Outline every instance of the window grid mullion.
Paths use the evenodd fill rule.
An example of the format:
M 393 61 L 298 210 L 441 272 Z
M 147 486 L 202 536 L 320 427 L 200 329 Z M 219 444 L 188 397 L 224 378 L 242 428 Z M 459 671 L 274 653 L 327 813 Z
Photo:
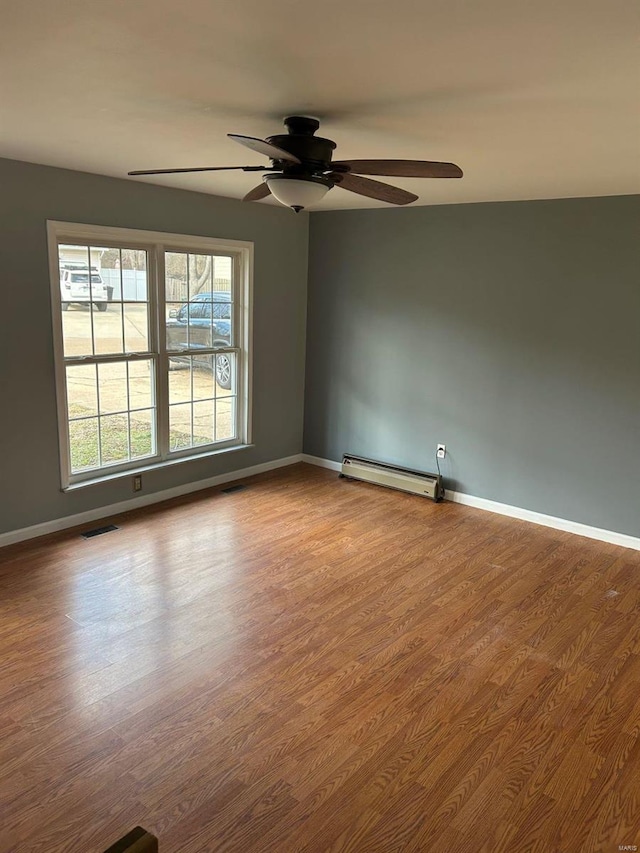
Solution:
M 191 358 L 190 363 L 190 414 L 191 436 L 191 444 L 193 447 L 194 441 L 194 398 L 193 375 L 194 371 L 193 366 L 193 361 Z
M 101 421 L 102 415 L 101 411 L 100 388 L 100 373 L 98 363 L 95 364 L 96 380 L 96 389 L 97 411 L 98 441 L 98 457 L 99 465 L 101 468 L 103 464 L 102 455 L 102 447 L 101 436 L 102 438 Z
M 226 353 L 240 353 L 240 347 L 217 347 L 213 348 L 199 347 L 188 349 L 172 350 L 168 351 L 171 356 L 187 356 L 212 355 Z
M 244 263 L 241 255 L 235 255 L 232 265 L 232 295 L 233 315 L 232 319 L 233 327 L 233 342 L 236 346 L 235 367 L 235 392 L 237 400 L 244 393 L 243 388 L 244 379 L 243 356 L 239 344 L 244 347 L 246 343 L 241 337 L 240 331 L 244 329 L 244 288 L 240 288 L 240 284 L 244 271 Z M 235 424 L 234 429 L 236 436 L 240 437 L 240 418 L 244 419 L 244 412 L 239 411 L 236 403 L 234 415 Z
M 65 356 L 63 362 L 65 366 L 96 364 L 107 363 L 145 361 L 153 358 L 155 354 L 150 351 L 144 351 L 140 352 L 123 354 L 122 353 L 106 354 L 101 354 L 94 356 Z
M 187 346 L 190 347 L 191 341 L 190 327 L 191 323 L 191 298 L 190 265 L 190 254 L 186 253 L 186 258 L 187 292 Z
M 130 461 L 132 457 L 131 449 L 131 412 L 130 389 L 130 382 L 129 363 L 128 359 L 125 363 L 126 367 L 126 372 L 127 406 L 127 441 L 128 457 Z
M 162 460 L 167 460 L 169 453 L 169 380 L 168 369 L 169 365 L 166 353 L 166 316 L 165 249 L 162 244 L 156 244 L 150 253 L 151 276 L 150 299 L 152 300 L 151 309 L 154 320 L 152 324 L 152 337 L 153 345 L 156 351 L 155 368 L 155 409 L 156 451 Z
M 121 332 L 122 352 L 125 353 L 126 349 L 125 343 L 126 337 L 125 333 L 124 310 L 124 280 L 123 273 L 122 252 L 122 248 L 119 251 L 119 268 L 120 290 L 120 295 L 119 304 L 121 320 Z
M 94 307 L 92 299 L 93 294 L 92 291 L 93 285 L 91 271 L 91 247 L 87 245 L 88 263 L 89 300 L 89 308 L 91 324 L 91 330 L 92 352 L 95 356 L 96 352 L 94 322 Z

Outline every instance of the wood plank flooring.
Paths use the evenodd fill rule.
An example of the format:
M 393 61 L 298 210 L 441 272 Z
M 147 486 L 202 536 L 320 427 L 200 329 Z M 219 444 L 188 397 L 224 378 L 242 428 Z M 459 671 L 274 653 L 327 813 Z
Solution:
M 159 837 L 161 853 L 339 853 L 451 852 L 608 853 L 640 845 L 640 553 L 451 504 L 434 505 L 424 499 L 339 479 L 334 474 L 302 464 L 247 481 L 248 489 L 225 495 L 216 489 L 117 518 L 120 530 L 84 541 L 77 529 L 5 549 L 0 554 L 0 853 L 90 853 L 103 850 L 138 823 Z

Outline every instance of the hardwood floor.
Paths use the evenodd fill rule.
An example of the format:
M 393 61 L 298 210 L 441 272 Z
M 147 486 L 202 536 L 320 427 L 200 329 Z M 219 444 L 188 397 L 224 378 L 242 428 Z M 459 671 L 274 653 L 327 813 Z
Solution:
M 249 480 L 247 489 L 226 495 L 214 490 L 119 517 L 120 530 L 85 541 L 72 530 L 0 551 L 0 853 L 88 853 L 103 850 L 138 823 L 159 837 L 161 853 L 310 853 L 422 851 L 605 853 L 640 843 L 640 553 L 451 504 L 435 505 L 423 499 L 337 478 L 335 474 L 301 465 Z

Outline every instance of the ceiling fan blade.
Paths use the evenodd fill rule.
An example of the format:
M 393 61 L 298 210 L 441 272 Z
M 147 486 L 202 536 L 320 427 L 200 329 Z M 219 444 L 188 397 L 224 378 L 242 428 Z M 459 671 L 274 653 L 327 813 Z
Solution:
M 285 160 L 293 163 L 300 164 L 301 162 L 296 156 L 264 140 L 257 138 L 234 134 L 226 134 L 229 138 L 258 153 L 275 160 Z
M 337 186 L 358 194 L 397 205 L 405 205 L 417 200 L 418 196 L 412 193 L 385 183 L 347 173 L 333 173 L 329 176 L 335 181 Z
M 411 160 L 383 160 L 353 160 L 333 162 L 331 167 L 345 168 L 351 173 L 366 175 L 376 175 L 402 177 L 431 178 L 459 178 L 463 176 L 462 170 L 456 164 L 443 162 Z
M 185 173 L 211 171 L 231 170 L 254 171 L 263 171 L 269 169 L 269 167 L 259 166 L 235 166 L 231 167 L 208 167 L 186 168 L 168 169 L 146 170 L 141 170 L 131 171 L 127 173 L 130 176 L 164 174 Z
M 270 194 L 270 190 L 268 185 L 266 181 L 265 182 L 257 186 L 244 196 L 243 201 L 257 201 L 266 197 Z

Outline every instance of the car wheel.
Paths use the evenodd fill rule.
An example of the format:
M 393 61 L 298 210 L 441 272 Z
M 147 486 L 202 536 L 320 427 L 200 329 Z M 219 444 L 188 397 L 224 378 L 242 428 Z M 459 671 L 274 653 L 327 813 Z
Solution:
M 216 356 L 216 367 L 215 371 L 216 375 L 216 381 L 220 387 L 227 390 L 231 388 L 231 362 L 227 354 L 220 354 Z
M 105 312 L 107 309 L 107 303 L 105 302 L 97 302 L 99 303 L 95 303 L 97 307 L 100 312 Z

